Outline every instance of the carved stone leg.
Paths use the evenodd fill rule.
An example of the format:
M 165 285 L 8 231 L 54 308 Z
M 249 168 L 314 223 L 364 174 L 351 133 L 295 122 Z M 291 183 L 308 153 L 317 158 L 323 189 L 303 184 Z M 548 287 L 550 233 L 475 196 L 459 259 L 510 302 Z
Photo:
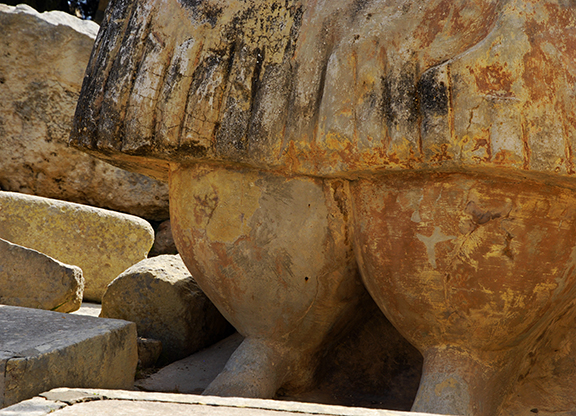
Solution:
M 307 385 L 311 380 L 315 367 L 315 356 L 337 323 L 351 313 L 363 289 L 359 279 L 347 227 L 348 213 L 345 189 L 348 183 L 341 181 L 326 181 L 308 178 L 287 178 L 253 170 L 237 170 L 201 165 L 187 167 L 173 166 L 170 175 L 170 203 L 173 232 L 179 252 L 200 286 L 224 315 L 246 339 L 230 359 L 225 369 L 208 388 L 204 394 L 258 397 L 272 397 L 281 386 L 294 389 Z
M 517 381 L 519 364 L 546 326 L 567 308 L 574 295 L 576 271 L 576 198 L 573 192 L 563 188 L 529 180 L 515 180 L 476 175 L 436 173 L 419 173 L 411 175 L 385 175 L 374 181 L 362 180 L 351 186 L 354 204 L 355 238 L 360 267 L 367 289 L 390 320 L 405 337 L 423 353 L 425 359 L 423 376 L 413 410 L 424 412 L 486 416 L 496 415 Z

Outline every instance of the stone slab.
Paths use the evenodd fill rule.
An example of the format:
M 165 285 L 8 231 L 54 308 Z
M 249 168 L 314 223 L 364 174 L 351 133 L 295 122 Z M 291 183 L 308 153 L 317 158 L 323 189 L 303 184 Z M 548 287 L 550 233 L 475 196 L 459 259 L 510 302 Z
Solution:
M 132 388 L 137 361 L 136 328 L 134 323 L 118 320 L 97 318 L 88 316 L 74 315 L 35 309 L 0 305 L 0 407 L 8 406 L 55 387 Z
M 239 333 L 236 333 L 217 343 L 212 346 L 183 359 L 175 362 L 163 368 L 159 371 L 147 378 L 135 382 L 135 386 L 141 390 L 153 392 L 174 392 L 192 394 L 198 394 L 202 393 L 224 368 L 226 363 L 232 354 L 244 339 Z
M 73 312 L 71 314 L 84 315 L 96 317 L 99 317 L 102 308 L 101 304 L 89 302 L 82 302 L 82 303 L 79 309 Z
M 135 216 L 79 204 L 12 192 L 0 192 L 0 237 L 19 245 L 37 250 L 53 258 L 65 263 L 78 266 L 82 269 L 85 280 L 84 300 L 100 302 L 108 284 L 129 267 L 146 258 L 154 239 L 153 229 L 147 221 Z
M 434 416 L 430 414 L 401 412 L 377 409 L 357 408 L 338 406 L 269 400 L 228 397 L 218 397 L 162 393 L 151 393 L 115 390 L 58 388 L 42 394 L 43 402 L 37 397 L 15 405 L 0 411 L 0 416 L 44 416 L 49 414 L 53 416 L 94 416 L 120 415 L 127 416 L 139 416 L 144 414 L 148 416 L 163 416 L 169 414 L 173 416 L 225 416 L 292 416 L 318 415 L 341 416 Z M 49 410 L 61 406 L 58 410 Z

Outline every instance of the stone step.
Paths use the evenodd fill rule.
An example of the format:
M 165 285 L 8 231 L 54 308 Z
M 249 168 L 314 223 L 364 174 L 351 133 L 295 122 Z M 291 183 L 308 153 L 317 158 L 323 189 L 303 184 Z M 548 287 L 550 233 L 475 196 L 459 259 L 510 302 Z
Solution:
M 44 391 L 61 386 L 121 389 L 132 389 L 137 361 L 137 344 L 136 325 L 126 321 L 60 313 L 36 309 L 0 305 L 0 408 L 31 398 Z
M 282 401 L 228 397 L 217 397 L 167 393 L 152 393 L 116 390 L 58 388 L 42 394 L 38 397 L 25 401 L 0 411 L 0 416 L 44 416 L 50 414 L 50 416 L 106 416 L 110 415 L 135 416 L 162 416 L 166 415 L 177 416 L 297 416 L 316 415 L 341 416 L 434 416 L 429 414 L 327 405 Z

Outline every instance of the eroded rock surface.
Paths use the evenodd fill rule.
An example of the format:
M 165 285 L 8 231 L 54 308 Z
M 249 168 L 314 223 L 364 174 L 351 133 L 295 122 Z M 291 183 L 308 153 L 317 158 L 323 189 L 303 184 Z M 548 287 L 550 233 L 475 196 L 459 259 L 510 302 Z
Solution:
M 82 271 L 79 267 L 65 264 L 53 259 L 42 253 L 0 239 L 0 303 L 6 305 L 43 309 L 61 312 L 71 312 L 79 309 L 83 298 L 84 282 Z
M 84 295 L 85 300 L 100 302 L 108 284 L 127 268 L 146 258 L 148 252 L 153 242 L 153 229 L 144 219 L 129 215 L 73 203 L 11 192 L 0 192 L 0 237 L 9 241 L 41 252 L 63 262 L 78 266 L 82 269 L 85 280 Z
M 169 180 L 172 230 L 179 252 L 202 288 L 245 339 L 216 380 L 206 389 L 207 394 L 272 397 L 279 388 L 309 389 L 319 353 L 329 344 L 332 331 L 353 318 L 362 292 L 356 270 L 373 298 L 401 334 L 424 354 L 423 378 L 412 410 L 424 412 L 484 416 L 532 413 L 559 415 L 575 407 L 572 373 L 560 371 L 561 363 L 574 360 L 573 302 L 576 280 L 573 200 L 576 127 L 574 83 L 576 75 L 576 5 L 566 0 L 395 1 L 282 1 L 240 2 L 171 0 L 137 3 L 119 0 L 112 3 L 95 46 L 77 110 L 71 144 L 118 165 Z
M 99 27 L 95 23 L 81 20 L 62 12 L 38 13 L 28 6 L 11 7 L 0 5 L 0 25 L 2 32 L 0 43 L 0 141 L 0 186 L 2 190 L 20 192 L 107 208 L 129 213 L 149 219 L 162 220 L 168 218 L 168 186 L 148 177 L 119 169 L 67 146 L 74 111 L 92 46 Z
M 102 317 L 128 320 L 136 323 L 139 336 L 158 340 L 162 342 L 162 351 L 159 358 L 159 364 L 166 364 L 185 357 L 216 342 L 229 334 L 232 328 L 216 308 L 198 287 L 194 279 L 178 255 L 163 255 L 144 260 L 127 269 L 109 285 L 102 299 Z
M 459 168 L 505 168 L 570 175 L 574 174 L 573 139 L 574 135 L 573 54 L 575 10 L 571 3 L 559 0 L 535 1 L 426 1 L 357 2 L 341 0 L 327 4 L 296 1 L 230 2 L 213 1 L 200 4 L 174 1 L 160 7 L 156 2 L 141 4 L 117 1 L 103 24 L 103 30 L 96 44 L 77 113 L 72 143 L 134 169 L 167 177 L 168 163 L 209 160 L 312 175 L 345 175 L 386 169 Z M 146 157 L 156 163 L 136 163 L 129 155 Z

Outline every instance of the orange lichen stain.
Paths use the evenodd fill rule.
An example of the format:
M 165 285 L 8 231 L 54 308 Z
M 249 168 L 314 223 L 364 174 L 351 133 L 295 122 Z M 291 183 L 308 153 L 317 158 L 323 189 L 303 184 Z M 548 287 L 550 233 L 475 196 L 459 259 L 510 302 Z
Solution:
M 414 143 L 405 138 L 404 137 L 400 143 L 392 143 L 387 153 L 387 158 L 391 166 L 406 169 L 414 169 L 422 164 L 422 158 L 416 148 Z
M 441 165 L 445 161 L 449 161 L 454 159 L 454 155 L 452 151 L 451 146 L 447 144 L 443 144 L 439 145 L 433 145 L 429 148 L 433 153 L 429 160 L 432 165 Z
M 554 171 L 557 173 L 564 173 L 565 171 L 565 162 L 564 158 L 557 158 L 555 162 L 555 166 Z
M 489 163 L 492 159 L 492 146 L 488 129 L 482 129 L 482 136 L 474 136 L 472 140 L 473 142 L 473 148 L 469 150 L 465 153 L 470 153 L 470 159 L 479 162 Z M 483 157 L 481 154 L 482 150 L 484 153 Z
M 340 134 L 332 132 L 330 132 L 324 136 L 323 141 L 324 147 L 329 150 L 339 151 L 343 149 L 348 147 L 351 141 L 346 137 L 345 137 Z
M 524 70 L 523 79 L 530 92 L 531 99 L 535 101 L 547 100 L 554 100 L 556 91 L 563 86 L 557 84 L 565 82 L 566 69 L 574 66 L 574 58 L 576 54 L 576 34 L 573 29 L 576 22 L 576 15 L 572 8 L 563 7 L 557 4 L 547 3 L 544 7 L 547 13 L 539 13 L 540 19 L 527 19 L 525 32 L 529 35 L 531 50 L 524 57 Z
M 479 92 L 486 95 L 501 97 L 513 97 L 514 95 L 512 91 L 513 80 L 512 73 L 506 68 L 507 64 L 502 65 L 497 62 L 483 67 L 470 67 L 468 68 L 470 72 L 475 78 L 475 82 Z
M 519 158 L 516 154 L 506 149 L 502 149 L 495 154 L 492 160 L 494 164 L 505 167 L 516 167 L 521 168 L 523 164 L 523 160 Z
M 389 158 L 388 158 L 385 145 L 373 148 L 368 151 L 364 152 L 359 155 L 359 166 L 361 170 L 370 170 L 377 169 L 388 168 L 390 164 Z
M 443 0 L 435 6 L 435 7 L 427 10 L 421 21 L 419 28 L 413 36 L 421 41 L 420 48 L 425 48 L 429 46 L 444 29 L 450 15 L 453 5 L 451 0 Z
M 300 170 L 302 162 L 299 158 L 299 153 L 296 149 L 294 141 L 290 141 L 285 154 L 287 159 L 286 163 L 289 170 L 293 172 L 297 172 Z

